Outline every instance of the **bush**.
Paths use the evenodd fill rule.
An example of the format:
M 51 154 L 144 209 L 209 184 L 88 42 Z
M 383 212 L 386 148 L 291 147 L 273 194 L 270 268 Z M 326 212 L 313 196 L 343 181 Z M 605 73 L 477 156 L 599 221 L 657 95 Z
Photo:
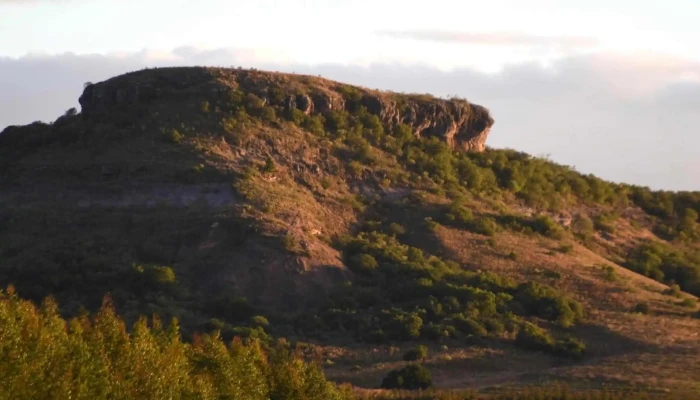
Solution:
M 583 240 L 587 240 L 591 239 L 595 232 L 595 227 L 593 221 L 587 216 L 582 214 L 575 217 L 572 222 L 572 228 L 573 232 Z
M 394 235 L 399 236 L 403 235 L 406 233 L 406 229 L 401 225 L 396 223 L 391 223 L 389 227 L 389 231 Z
M 665 244 L 651 241 L 642 244 L 630 252 L 625 263 L 626 267 L 658 281 L 678 285 L 679 289 L 700 296 L 700 252 L 696 250 L 677 250 Z
M 663 293 L 665 294 L 680 298 L 682 295 L 682 291 L 679 285 L 675 284 L 672 284 L 668 286 L 670 287 Z
M 555 221 L 551 217 L 547 216 L 538 216 L 532 223 L 532 229 L 536 232 L 548 237 L 555 239 L 560 239 L 564 237 L 564 231 L 562 227 Z
M 580 359 L 584 357 L 586 350 L 586 345 L 580 340 L 570 337 L 563 340 L 558 341 L 555 347 L 555 353 L 561 356 L 568 357 L 576 359 Z
M 457 222 L 461 224 L 467 224 L 473 220 L 473 214 L 471 210 L 467 208 L 465 204 L 464 205 L 462 201 L 456 200 L 450 206 L 445 216 L 448 221 L 453 221 Z
M 611 266 L 607 265 L 602 267 L 603 268 L 603 272 L 605 279 L 611 282 L 614 282 L 618 280 L 618 277 L 615 268 Z
M 263 168 L 263 172 L 270 173 L 272 173 L 276 171 L 276 166 L 274 160 L 270 157 L 269 156 L 266 160 L 265 165 Z
M 505 325 L 500 321 L 496 319 L 492 318 L 488 318 L 483 321 L 484 322 L 484 326 L 489 333 L 493 335 L 501 335 L 505 330 Z
M 256 327 L 267 328 L 270 324 L 268 320 L 263 316 L 254 316 L 251 320 L 252 325 Z
M 494 236 L 498 232 L 499 228 L 496 222 L 492 218 L 486 217 L 481 217 L 474 220 L 470 225 L 469 223 L 469 228 L 472 232 L 488 236 Z
M 548 332 L 541 328 L 529 322 L 524 322 L 521 326 L 516 337 L 516 344 L 523 348 L 527 349 L 545 351 L 549 351 L 553 349 L 555 342 Z
M 556 292 L 553 288 L 533 282 L 530 282 L 519 285 L 515 293 L 515 297 L 519 302 L 523 308 L 523 312 L 529 315 L 535 315 L 551 321 L 557 321 L 562 327 L 569 327 L 578 321 L 583 318 L 583 307 L 579 302 L 565 297 Z
M 175 273 L 172 268 L 164 266 L 158 266 L 154 267 L 151 267 L 147 269 L 148 274 L 150 275 L 154 282 L 156 282 L 160 284 L 167 285 L 175 283 L 176 277 Z
M 367 254 L 358 254 L 353 256 L 351 260 L 351 267 L 358 272 L 365 273 L 365 274 L 372 273 L 378 268 L 378 263 L 375 258 L 371 255 Z
M 179 143 L 184 139 L 184 135 L 180 133 L 180 132 L 174 129 L 171 130 L 166 133 L 166 139 L 170 142 L 174 144 L 178 144 Z
M 598 215 L 593 218 L 594 225 L 596 230 L 610 234 L 614 233 L 616 230 L 615 225 L 615 221 L 620 217 L 613 213 L 608 214 L 604 213 L 599 215 Z
M 426 217 L 426 226 L 429 231 L 434 232 L 438 231 L 439 227 L 440 229 L 440 224 L 437 222 L 433 220 L 428 217 L 427 219 Z
M 409 350 L 403 354 L 403 361 L 421 361 L 427 358 L 428 354 L 428 350 L 427 346 L 421 345 L 416 348 Z
M 691 298 L 686 298 L 679 302 L 680 307 L 681 306 L 687 308 L 695 309 L 697 306 L 697 301 Z
M 422 365 L 412 364 L 401 369 L 392 371 L 383 379 L 381 387 L 385 389 L 403 389 L 410 390 L 427 389 L 432 386 L 432 377 L 430 371 Z
M 569 254 L 573 252 L 574 248 L 575 247 L 571 244 L 564 244 L 557 248 L 557 251 L 564 254 Z
M 488 333 L 485 327 L 475 320 L 470 318 L 466 318 L 461 315 L 453 320 L 455 327 L 461 332 L 467 335 L 471 336 L 482 337 L 487 337 Z

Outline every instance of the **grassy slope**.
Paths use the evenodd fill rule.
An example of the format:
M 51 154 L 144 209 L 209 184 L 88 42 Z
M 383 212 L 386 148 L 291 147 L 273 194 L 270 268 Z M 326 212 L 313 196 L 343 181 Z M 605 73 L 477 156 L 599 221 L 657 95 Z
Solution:
M 475 189 L 463 180 L 454 182 L 438 168 L 426 174 L 389 150 L 386 138 L 375 142 L 376 132 L 365 132 L 360 142 L 326 128 L 323 135 L 286 120 L 282 108 L 274 108 L 276 117 L 255 117 L 260 108 L 224 103 L 194 89 L 191 94 L 146 105 L 138 122 L 124 127 L 113 121 L 91 122 L 74 116 L 25 134 L 32 139 L 21 145 L 17 134 L 0 139 L 3 185 L 0 237 L 0 257 L 5 267 L 4 283 L 16 283 L 21 294 L 37 300 L 48 294 L 56 295 L 69 315 L 84 306 L 95 310 L 104 292 L 111 291 L 121 312 L 133 320 L 137 314 L 154 312 L 180 317 L 185 331 L 223 328 L 229 334 L 250 333 L 250 317 L 260 313 L 272 321 L 269 333 L 317 342 L 309 351 L 323 352 L 329 377 L 375 388 L 387 371 L 403 364 L 401 353 L 419 342 L 430 344 L 429 365 L 439 388 L 480 387 L 562 380 L 581 386 L 630 383 L 658 387 L 693 387 L 700 370 L 697 308 L 679 305 L 680 299 L 667 293 L 667 286 L 622 267 L 628 251 L 647 238 L 659 241 L 658 224 L 673 224 L 678 217 L 653 217 L 633 203 L 610 200 L 587 200 L 560 187 L 540 199 L 501 180 Z M 466 271 L 488 271 L 521 282 L 535 281 L 546 284 L 584 304 L 586 319 L 563 331 L 551 322 L 531 316 L 523 317 L 555 332 L 565 332 L 585 341 L 588 347 L 584 360 L 572 361 L 512 346 L 512 334 L 476 341 L 460 336 L 439 341 L 395 341 L 381 345 L 367 344 L 333 330 L 310 336 L 284 316 L 319 306 L 346 280 L 359 279 L 347 266 L 336 238 L 366 230 L 367 220 L 404 226 L 399 241 L 460 265 Z M 556 239 L 507 227 L 498 217 L 513 214 L 524 220 L 528 212 L 560 218 L 564 225 L 572 215 L 598 215 L 612 210 L 622 215 L 604 229 L 586 233 L 585 241 L 575 227 L 564 227 Z M 491 215 L 502 227 L 491 236 L 476 233 L 468 225 L 445 221 L 445 206 L 461 198 L 477 219 Z M 281 76 L 292 90 L 331 90 L 329 81 Z M 143 190 L 166 183 L 162 200 L 178 198 L 181 204 L 143 205 Z M 524 164 L 509 152 L 489 150 L 486 155 L 471 158 L 476 162 L 506 158 L 508 165 Z M 135 269 L 132 264 L 172 267 L 175 281 Z M 692 251 L 698 244 L 693 238 L 667 244 L 677 250 Z M 95 199 L 132 199 L 130 208 L 118 202 L 97 205 Z M 224 192 L 231 186 L 233 193 L 198 201 L 183 199 Z M 570 174 L 569 170 L 538 160 L 559 175 Z M 422 141 L 404 148 L 403 154 L 428 146 Z M 649 305 L 648 314 L 632 312 L 641 302 Z M 51 199 L 57 192 L 71 194 L 62 202 Z M 236 301 L 236 296 L 246 296 L 253 309 Z M 173 128 L 185 137 L 171 144 Z M 235 88 L 232 78 L 218 79 Z

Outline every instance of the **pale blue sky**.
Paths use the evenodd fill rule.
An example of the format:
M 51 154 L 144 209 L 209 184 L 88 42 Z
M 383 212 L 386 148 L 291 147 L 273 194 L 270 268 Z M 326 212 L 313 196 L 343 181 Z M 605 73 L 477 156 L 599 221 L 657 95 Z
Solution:
M 498 0 L 492 1 L 434 0 L 429 1 L 385 0 L 322 1 L 318 0 L 238 0 L 0 0 L 0 55 L 16 57 L 35 52 L 60 53 L 64 52 L 85 53 L 131 52 L 146 49 L 168 50 L 185 45 L 200 47 L 244 47 L 283 50 L 285 55 L 311 62 L 341 62 L 398 59 L 418 59 L 408 44 L 392 43 L 373 34 L 379 30 L 440 30 L 481 33 L 492 32 L 511 32 L 536 35 L 592 37 L 599 40 L 603 48 L 621 50 L 653 50 L 680 56 L 700 58 L 700 33 L 696 27 L 700 1 L 690 0 L 665 1 L 597 0 L 578 1 L 572 0 Z M 453 63 L 457 65 L 474 63 L 466 58 L 451 53 L 448 62 L 445 49 L 433 48 L 434 64 Z M 501 62 L 510 61 L 505 57 L 495 55 Z M 512 57 L 516 62 L 521 58 L 516 54 Z
M 488 143 L 496 147 L 509 147 L 535 154 L 548 154 L 556 161 L 611 179 L 661 188 L 700 190 L 700 55 L 700 0 L 527 0 L 436 0 L 424 1 L 402 0 L 241 0 L 0 0 L 0 128 L 40 120 L 50 121 L 77 103 L 83 82 L 101 80 L 146 66 L 183 65 L 241 66 L 319 74 L 351 83 L 390 90 L 429 92 L 438 95 L 458 94 L 491 109 L 497 122 Z

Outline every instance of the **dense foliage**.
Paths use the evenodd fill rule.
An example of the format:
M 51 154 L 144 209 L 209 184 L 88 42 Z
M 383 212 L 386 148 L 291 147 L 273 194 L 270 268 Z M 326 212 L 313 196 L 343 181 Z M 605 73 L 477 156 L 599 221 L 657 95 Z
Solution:
M 195 337 L 192 344 L 182 343 L 176 320 L 164 328 L 156 317 L 149 322 L 145 318 L 139 319 L 130 334 L 107 302 L 94 318 L 83 316 L 66 322 L 59 316 L 56 303 L 49 299 L 39 308 L 17 297 L 11 289 L 0 295 L 0 399 L 139 399 L 241 399 L 304 400 L 351 399 L 351 395 L 327 381 L 319 368 L 294 355 L 284 343 L 265 349 L 255 340 L 245 343 L 238 339 L 226 346 L 217 333 Z
M 459 264 L 428 254 L 418 248 L 402 244 L 397 238 L 378 231 L 361 232 L 357 237 L 349 237 L 341 244 L 346 250 L 349 267 L 358 274 L 358 279 L 333 295 L 325 311 L 298 321 L 298 328 L 311 336 L 328 332 L 341 332 L 370 343 L 382 343 L 395 341 L 465 339 L 471 340 L 515 334 L 522 329 L 528 330 L 531 325 L 521 317 L 537 317 L 557 323 L 565 329 L 573 325 L 585 315 L 581 304 L 559 293 L 552 288 L 532 282 L 519 285 L 495 274 L 464 271 Z M 559 355 L 581 357 L 586 346 L 570 338 L 553 339 L 547 331 L 543 331 L 544 338 L 537 347 L 519 339 L 514 342 L 526 348 L 548 351 Z M 575 348 L 569 345 L 573 342 L 578 344 Z
M 405 389 L 409 390 L 426 389 L 432 386 L 432 377 L 430 371 L 424 366 L 417 364 L 412 364 L 397 370 L 391 371 L 382 381 L 381 387 L 387 389 Z
M 676 249 L 658 242 L 647 242 L 632 250 L 628 256 L 626 264 L 628 268 L 659 281 L 666 282 L 671 284 L 675 283 L 684 291 L 700 296 L 700 252 L 689 250 L 684 251 Z

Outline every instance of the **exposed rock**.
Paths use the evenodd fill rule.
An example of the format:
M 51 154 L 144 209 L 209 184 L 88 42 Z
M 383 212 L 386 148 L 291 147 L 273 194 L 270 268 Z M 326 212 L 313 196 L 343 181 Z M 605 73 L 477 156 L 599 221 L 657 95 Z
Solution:
M 314 104 L 312 99 L 307 95 L 297 95 L 296 100 L 297 108 L 301 110 L 303 112 L 308 115 L 314 112 Z
M 104 82 L 87 86 L 80 100 L 84 118 L 96 118 L 101 115 L 117 118 L 117 113 L 113 117 L 109 113 L 147 106 L 158 98 L 180 101 L 208 101 L 213 98 L 225 101 L 227 93 L 233 88 L 250 92 L 268 100 L 272 106 L 281 106 L 284 110 L 298 109 L 307 115 L 321 114 L 363 106 L 372 114 L 377 115 L 384 124 L 393 125 L 401 123 L 409 125 L 418 137 L 437 137 L 457 149 L 468 151 L 484 151 L 491 126 L 495 123 L 486 108 L 461 100 L 446 100 L 423 95 L 398 95 L 358 88 L 351 98 L 345 99 L 341 93 L 329 89 L 328 81 L 317 78 L 294 76 L 257 71 L 207 68 L 164 68 L 136 72 L 111 79 Z M 270 84 L 287 92 L 286 96 L 274 102 L 267 97 Z M 140 110 L 134 114 L 130 113 L 127 121 L 149 114 Z M 298 86 L 303 84 L 306 94 L 299 94 Z
M 313 101 L 314 109 L 317 113 L 323 113 L 332 111 L 336 111 L 345 109 L 345 101 L 340 95 L 336 96 L 332 96 L 327 93 L 322 92 L 320 93 L 315 93 L 312 97 Z
M 288 111 L 296 108 L 297 107 L 296 98 L 295 96 L 290 95 L 285 98 L 284 103 L 284 107 L 285 111 Z

